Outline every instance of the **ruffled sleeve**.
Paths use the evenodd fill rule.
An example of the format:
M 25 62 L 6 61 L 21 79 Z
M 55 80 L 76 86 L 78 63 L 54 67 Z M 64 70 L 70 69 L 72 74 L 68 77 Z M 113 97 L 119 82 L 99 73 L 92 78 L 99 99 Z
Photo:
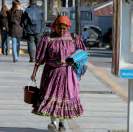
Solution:
M 76 36 L 75 42 L 76 46 L 76 49 L 80 49 L 87 50 L 87 49 L 84 44 L 82 38 L 80 36 Z
M 40 65 L 45 63 L 47 57 L 46 56 L 46 51 L 48 43 L 48 39 L 49 41 L 48 37 L 42 37 L 42 38 L 38 44 L 36 52 L 36 63 Z

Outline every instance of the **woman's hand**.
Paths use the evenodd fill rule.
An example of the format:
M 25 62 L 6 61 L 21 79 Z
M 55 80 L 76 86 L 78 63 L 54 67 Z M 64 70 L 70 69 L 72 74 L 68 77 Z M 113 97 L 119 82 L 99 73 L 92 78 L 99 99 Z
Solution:
M 74 64 L 71 62 L 66 62 L 66 64 L 72 66 Z
M 61 64 L 65 64 L 67 63 L 63 60 L 62 59 Z
M 73 59 L 71 58 L 67 58 L 66 60 L 66 64 L 71 65 L 73 65 Z
M 31 80 L 34 81 L 36 81 L 36 74 L 38 70 L 39 65 L 37 64 L 35 64 L 33 72 L 31 76 Z
M 31 76 L 31 80 L 35 82 L 36 80 L 36 76 L 34 72 L 33 72 Z

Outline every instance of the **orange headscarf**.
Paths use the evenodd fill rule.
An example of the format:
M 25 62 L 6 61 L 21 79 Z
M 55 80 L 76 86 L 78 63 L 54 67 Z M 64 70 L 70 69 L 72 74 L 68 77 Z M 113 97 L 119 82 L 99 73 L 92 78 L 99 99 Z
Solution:
M 69 27 L 71 27 L 71 22 L 68 16 L 59 16 L 56 23 L 59 24 L 64 24 L 68 26 Z
M 69 29 L 71 26 L 71 22 L 68 16 L 58 16 L 55 20 L 52 25 L 52 29 L 55 29 L 56 25 L 61 24 L 65 24 Z

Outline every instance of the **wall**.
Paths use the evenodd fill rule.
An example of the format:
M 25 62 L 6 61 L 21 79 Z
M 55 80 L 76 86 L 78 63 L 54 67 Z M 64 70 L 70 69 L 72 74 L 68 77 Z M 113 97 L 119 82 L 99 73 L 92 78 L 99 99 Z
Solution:
M 109 28 L 112 28 L 113 21 L 113 17 L 111 16 L 96 16 L 96 20 L 97 26 L 99 26 L 102 30 L 103 35 L 105 33 L 106 33 Z

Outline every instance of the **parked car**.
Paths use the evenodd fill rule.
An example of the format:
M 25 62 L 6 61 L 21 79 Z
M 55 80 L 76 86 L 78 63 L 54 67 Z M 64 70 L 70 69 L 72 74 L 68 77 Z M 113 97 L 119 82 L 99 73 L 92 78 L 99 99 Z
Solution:
M 86 41 L 86 45 L 89 49 L 93 47 L 101 47 L 102 45 L 102 32 L 100 27 L 93 25 L 90 25 L 83 27 L 88 29 L 87 30 L 89 34 L 89 36 L 87 40 Z

